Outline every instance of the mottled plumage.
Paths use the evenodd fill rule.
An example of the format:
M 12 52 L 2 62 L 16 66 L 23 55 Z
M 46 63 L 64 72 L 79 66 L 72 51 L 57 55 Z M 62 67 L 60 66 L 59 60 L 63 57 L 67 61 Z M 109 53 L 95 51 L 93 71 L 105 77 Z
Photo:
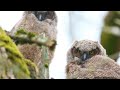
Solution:
M 40 14 L 42 13 L 46 13 L 47 12 L 41 11 L 25 11 L 21 20 L 15 25 L 11 31 L 11 34 L 14 35 L 16 31 L 20 28 L 23 28 L 28 31 L 31 32 L 38 34 L 46 34 L 44 35 L 54 40 L 56 40 L 57 30 L 56 31 L 57 21 L 57 17 L 54 11 L 46 11 L 50 13 L 47 13 L 48 15 L 46 16 L 46 18 L 45 17 L 44 14 Z M 43 16 L 45 19 L 44 20 L 40 21 L 42 20 L 39 20 L 38 16 L 39 14 L 42 18 Z M 35 12 L 36 14 L 37 12 L 37 18 L 36 16 Z M 49 16 L 49 18 L 47 18 L 47 16 Z
M 53 11 L 25 11 L 22 18 L 13 28 L 10 33 L 10 34 L 14 36 L 15 34 L 19 29 L 19 28 L 23 28 L 25 31 L 33 33 L 40 36 L 40 37 L 45 38 L 52 40 L 55 40 L 56 42 L 57 34 L 57 29 L 56 31 L 57 25 L 57 17 L 55 12 Z M 25 58 L 29 59 L 35 63 L 39 68 L 39 69 L 43 71 L 39 71 L 41 72 L 41 74 L 45 72 L 46 72 L 44 68 L 43 67 L 47 65 L 49 66 L 49 62 L 50 63 L 52 58 L 53 58 L 54 53 L 54 49 L 52 49 L 52 50 L 47 47 L 43 46 L 39 46 L 35 44 L 22 44 L 18 45 L 19 49 L 24 56 Z M 48 76 L 46 77 L 43 76 L 45 75 L 40 75 L 41 78 L 48 78 Z
M 69 79 L 120 79 L 120 66 L 113 60 L 108 57 L 107 57 L 105 49 L 97 42 L 89 40 L 84 40 L 80 41 L 76 41 L 69 50 L 67 55 L 67 59 L 66 74 L 66 78 Z M 80 58 L 85 54 L 79 53 L 77 52 L 79 51 L 84 52 L 88 52 L 95 51 L 95 50 L 97 51 L 93 54 L 89 53 L 85 55 L 85 58 Z M 73 49 L 74 47 L 75 49 L 75 50 Z M 88 56 L 90 57 L 87 57 Z

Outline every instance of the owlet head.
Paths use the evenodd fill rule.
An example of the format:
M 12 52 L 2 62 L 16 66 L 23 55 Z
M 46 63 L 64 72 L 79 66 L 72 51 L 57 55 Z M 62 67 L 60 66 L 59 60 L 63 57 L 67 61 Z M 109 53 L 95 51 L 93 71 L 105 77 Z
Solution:
M 103 45 L 101 45 L 97 42 L 89 40 L 83 40 L 81 41 L 75 41 L 71 48 L 68 52 L 68 57 L 67 55 L 68 62 L 72 60 L 72 61 L 75 60 L 79 61 L 79 63 L 82 63 L 86 61 L 96 55 L 99 55 L 106 56 L 106 50 L 101 46 Z
M 55 11 L 27 11 L 23 14 L 34 14 L 36 18 L 40 21 L 43 21 L 47 19 L 51 19 L 53 22 L 53 19 L 56 23 L 57 21 L 57 17 Z

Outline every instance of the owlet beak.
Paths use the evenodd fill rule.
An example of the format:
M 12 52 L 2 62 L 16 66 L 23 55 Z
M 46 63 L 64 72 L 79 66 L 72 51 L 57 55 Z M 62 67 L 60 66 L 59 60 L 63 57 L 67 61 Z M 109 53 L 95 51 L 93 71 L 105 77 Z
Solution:
M 83 61 L 87 60 L 89 56 L 86 52 L 84 53 L 83 54 L 81 60 L 82 58 L 82 62 Z
M 84 55 L 83 53 L 83 60 L 86 60 L 87 56 L 86 52 Z

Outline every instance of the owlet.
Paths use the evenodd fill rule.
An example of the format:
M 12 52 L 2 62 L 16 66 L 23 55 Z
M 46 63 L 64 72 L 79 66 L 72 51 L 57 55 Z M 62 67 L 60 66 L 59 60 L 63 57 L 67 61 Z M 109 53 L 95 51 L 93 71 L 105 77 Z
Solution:
M 23 28 L 25 31 L 33 33 L 42 37 L 45 38 L 49 39 L 54 40 L 56 41 L 57 33 L 57 29 L 56 31 L 57 25 L 57 17 L 55 11 L 25 11 L 22 18 L 13 28 L 10 33 L 11 35 L 15 35 L 16 32 L 21 28 Z M 39 47 L 38 45 L 34 44 L 22 44 L 18 45 L 18 47 L 21 52 L 24 56 L 25 58 L 29 59 L 35 63 L 39 68 L 40 69 L 42 69 L 41 71 L 39 72 L 44 73 L 48 73 L 48 70 L 47 72 L 43 69 L 42 68 L 45 66 L 46 67 L 48 67 L 50 62 L 51 62 L 51 58 L 52 59 L 54 54 L 54 50 L 52 50 L 48 48 L 43 46 Z M 47 78 L 49 77 L 44 77 L 44 74 L 43 77 L 40 78 Z
M 106 55 L 106 51 L 102 46 L 102 45 L 97 42 L 89 40 L 82 40 L 80 41 L 75 41 L 71 48 L 69 50 L 67 54 L 67 59 L 66 74 L 66 78 L 69 79 L 120 79 L 120 67 L 115 61 L 111 59 Z

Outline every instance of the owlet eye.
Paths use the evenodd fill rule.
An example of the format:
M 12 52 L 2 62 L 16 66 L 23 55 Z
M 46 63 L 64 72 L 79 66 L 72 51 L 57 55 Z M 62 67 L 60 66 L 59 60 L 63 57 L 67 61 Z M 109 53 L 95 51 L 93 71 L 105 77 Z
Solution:
M 80 51 L 77 47 L 76 52 L 76 57 L 80 58 Z
M 100 49 L 98 48 L 95 49 L 97 55 L 98 54 L 100 53 Z
M 98 55 L 100 51 L 99 52 L 99 48 L 97 48 L 95 49 L 91 51 L 90 50 L 90 55 Z
M 90 55 L 94 55 L 95 53 L 95 51 L 93 49 L 91 52 L 90 50 Z
M 78 57 L 79 59 L 80 55 L 80 52 L 78 48 L 76 49 L 74 46 L 71 50 L 71 52 L 73 56 L 74 57 Z
M 74 58 L 75 56 L 75 52 L 76 48 L 74 46 L 71 50 L 71 52 L 73 56 Z

